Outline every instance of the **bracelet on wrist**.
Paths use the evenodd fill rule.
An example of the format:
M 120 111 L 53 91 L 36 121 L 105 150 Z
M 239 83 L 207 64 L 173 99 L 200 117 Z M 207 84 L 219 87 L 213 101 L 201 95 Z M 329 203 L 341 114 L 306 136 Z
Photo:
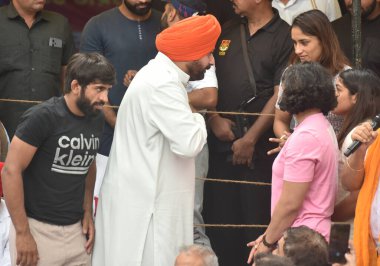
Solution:
M 352 168 L 350 164 L 349 163 L 349 158 L 347 158 L 346 161 L 346 163 L 349 169 L 356 172 L 359 172 L 364 170 L 364 166 L 360 169 L 356 169 Z
M 277 248 L 277 241 L 273 243 L 268 243 L 266 239 L 266 235 L 264 235 L 262 240 L 263 245 L 272 250 L 273 250 Z

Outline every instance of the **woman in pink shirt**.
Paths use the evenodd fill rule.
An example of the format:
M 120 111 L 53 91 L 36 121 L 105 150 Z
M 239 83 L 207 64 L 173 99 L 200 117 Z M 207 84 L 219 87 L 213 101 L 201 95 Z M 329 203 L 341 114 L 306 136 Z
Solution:
M 324 67 L 317 63 L 301 63 L 289 67 L 283 76 L 282 83 L 284 87 L 283 95 L 279 104 L 281 109 L 295 116 L 298 124 L 293 133 L 286 142 L 273 164 L 272 179 L 272 218 L 266 232 L 255 241 L 249 243 L 252 249 L 248 260 L 249 264 L 256 253 L 272 251 L 276 246 L 277 242 L 288 228 L 304 225 L 321 233 L 324 237 L 328 239 L 337 186 L 338 146 L 334 131 L 331 125 L 324 116 L 337 105 L 337 101 L 331 75 Z

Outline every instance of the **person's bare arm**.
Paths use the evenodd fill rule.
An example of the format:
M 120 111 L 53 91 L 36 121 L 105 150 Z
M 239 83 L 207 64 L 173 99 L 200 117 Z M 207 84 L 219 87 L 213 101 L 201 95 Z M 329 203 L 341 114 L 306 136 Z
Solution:
M 304 182 L 300 183 L 284 181 L 283 187 L 280 198 L 273 212 L 271 220 L 269 225 L 264 235 L 268 243 L 274 243 L 278 241 L 283 235 L 286 229 L 290 227 L 293 223 L 303 203 L 310 186 L 310 182 Z M 262 236 L 258 240 L 248 243 L 248 246 L 252 246 L 252 249 L 248 259 L 248 263 L 251 263 L 253 258 L 255 254 L 263 252 L 269 252 L 270 250 L 262 244 Z
M 354 191 L 360 189 L 363 182 L 364 177 L 365 173 L 364 165 L 364 161 L 367 149 L 373 142 L 378 135 L 377 131 L 373 131 L 371 126 L 369 122 L 366 122 L 356 127 L 351 136 L 352 140 L 357 140 L 361 142 L 361 146 L 352 154 L 349 157 L 345 158 L 345 162 L 339 174 L 343 185 L 346 189 L 350 191 Z
M 354 218 L 355 214 L 356 204 L 359 192 L 360 191 L 354 191 L 349 194 L 341 201 L 335 206 L 333 215 L 332 216 L 332 221 L 339 222 L 344 222 L 350 219 Z
M 198 110 L 207 109 L 213 109 L 216 107 L 218 94 L 217 89 L 218 88 L 212 87 L 206 87 L 208 88 L 197 89 L 192 91 L 188 93 L 189 103 L 193 107 Z
M 92 250 L 95 238 L 95 230 L 93 220 L 93 207 L 92 209 L 93 203 L 93 193 L 95 184 L 96 176 L 96 161 L 94 160 L 89 169 L 86 179 L 85 187 L 84 204 L 83 203 L 84 214 L 82 222 L 83 234 L 87 236 L 87 241 L 85 247 L 88 254 L 90 254 Z
M 27 265 L 37 265 L 38 257 L 37 245 L 30 231 L 24 204 L 24 199 L 23 180 L 22 173 L 30 163 L 37 150 L 37 148 L 23 141 L 16 136 L 14 136 L 12 140 L 8 154 L 2 172 L 2 180 L 4 188 L 4 193 L 6 202 L 16 233 L 16 239 L 17 259 L 16 264 Z
M 115 127 L 116 121 L 117 115 L 116 117 L 116 112 L 115 112 L 113 107 L 108 106 L 104 106 L 103 108 L 104 118 L 105 116 L 105 121 L 113 128 Z
M 211 130 L 213 132 L 217 139 L 221 141 L 232 141 L 236 138 L 232 130 L 233 125 L 234 127 L 234 123 L 232 120 L 223 117 L 218 114 L 213 113 L 213 114 L 208 115 L 208 118 L 207 123 Z
M 292 117 L 288 112 L 275 108 L 275 116 L 273 125 L 273 129 L 275 134 L 278 138 L 281 138 L 284 134 L 284 132 L 290 132 L 290 124 Z

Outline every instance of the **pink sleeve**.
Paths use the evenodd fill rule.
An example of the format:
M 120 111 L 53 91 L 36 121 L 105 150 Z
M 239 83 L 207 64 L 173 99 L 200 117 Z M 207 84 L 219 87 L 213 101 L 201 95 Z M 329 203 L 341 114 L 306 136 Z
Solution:
M 294 137 L 290 139 L 291 143 L 288 143 L 285 154 L 284 178 L 283 179 L 284 181 L 295 182 L 310 182 L 314 179 L 315 167 L 320 157 L 321 148 L 316 138 L 311 134 L 307 132 L 303 132 Z

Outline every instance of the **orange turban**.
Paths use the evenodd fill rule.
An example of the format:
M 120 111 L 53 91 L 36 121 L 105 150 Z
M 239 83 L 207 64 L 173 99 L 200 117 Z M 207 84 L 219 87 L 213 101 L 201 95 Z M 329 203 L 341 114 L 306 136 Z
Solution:
M 221 28 L 219 23 L 213 15 L 207 15 L 205 16 L 195 16 L 184 19 L 178 22 L 161 32 L 156 38 L 156 46 L 158 50 L 167 56 L 173 61 L 196 61 L 214 50 L 216 42 L 221 32 Z

